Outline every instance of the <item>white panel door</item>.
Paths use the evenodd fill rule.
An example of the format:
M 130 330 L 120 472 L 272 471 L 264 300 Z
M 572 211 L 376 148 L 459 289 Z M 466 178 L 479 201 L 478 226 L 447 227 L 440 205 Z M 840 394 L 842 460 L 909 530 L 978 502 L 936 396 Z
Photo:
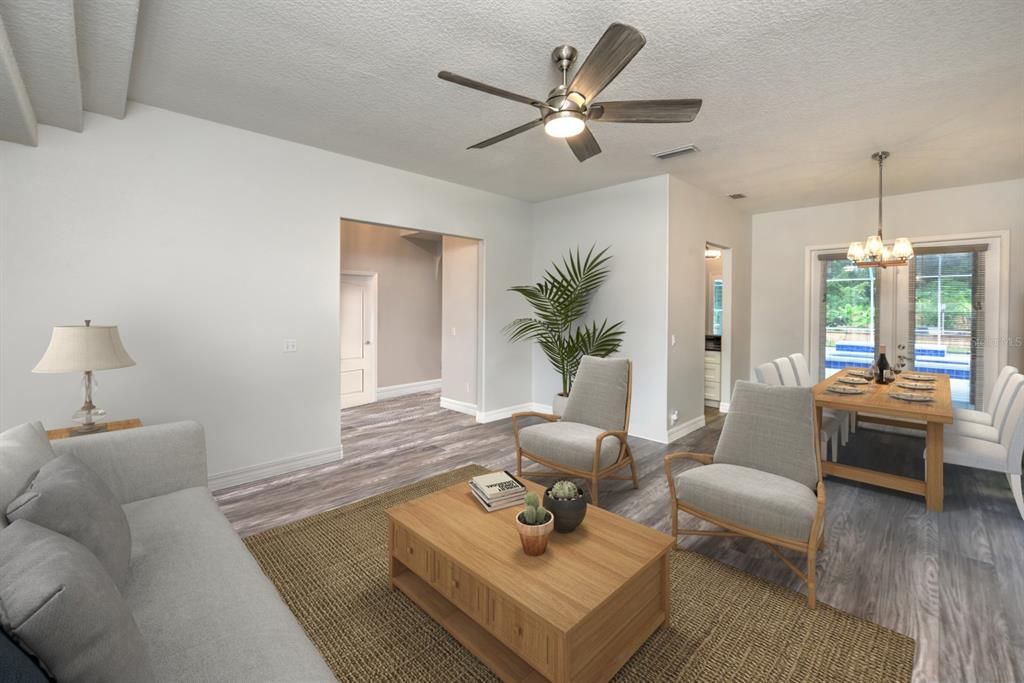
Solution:
M 340 305 L 341 407 L 346 408 L 373 402 L 376 394 L 376 366 L 375 339 L 377 304 L 375 275 L 341 274 Z

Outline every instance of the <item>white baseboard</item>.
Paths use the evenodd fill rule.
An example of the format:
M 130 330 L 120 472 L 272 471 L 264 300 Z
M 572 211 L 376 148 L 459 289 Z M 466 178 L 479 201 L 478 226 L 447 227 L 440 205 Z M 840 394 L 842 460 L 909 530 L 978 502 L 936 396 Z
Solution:
M 703 415 L 699 416 L 673 426 L 668 431 L 668 439 L 669 443 L 673 442 L 687 435 L 704 427 L 705 425 L 705 419 Z
M 457 412 L 476 417 L 478 414 L 477 405 L 444 397 L 440 397 L 440 407 Z
M 441 379 L 436 379 L 395 385 L 384 387 L 378 387 L 376 394 L 376 401 L 385 400 L 416 393 L 437 391 L 441 391 Z
M 529 412 L 533 411 L 550 413 L 552 407 L 537 403 L 529 402 L 494 410 L 477 413 L 477 423 L 487 423 L 509 418 L 512 414 L 520 412 Z
M 343 457 L 342 446 L 328 448 L 301 454 L 265 463 L 245 467 L 208 476 L 208 488 L 213 491 L 266 478 L 317 465 L 340 461 Z

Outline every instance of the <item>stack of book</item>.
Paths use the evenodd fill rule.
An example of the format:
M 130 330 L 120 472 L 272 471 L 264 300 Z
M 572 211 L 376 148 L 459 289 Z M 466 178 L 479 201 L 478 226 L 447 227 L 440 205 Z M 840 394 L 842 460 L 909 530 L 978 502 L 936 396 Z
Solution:
M 506 471 L 489 473 L 472 478 L 469 482 L 470 491 L 485 510 L 489 512 L 501 509 L 522 503 L 527 489 L 520 481 Z

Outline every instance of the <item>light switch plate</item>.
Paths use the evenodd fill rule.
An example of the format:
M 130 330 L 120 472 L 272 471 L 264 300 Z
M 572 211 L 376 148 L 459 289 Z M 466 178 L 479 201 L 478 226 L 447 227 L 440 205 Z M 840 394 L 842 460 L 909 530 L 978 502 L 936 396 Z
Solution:
M 297 353 L 297 339 L 285 339 L 283 346 L 283 353 Z

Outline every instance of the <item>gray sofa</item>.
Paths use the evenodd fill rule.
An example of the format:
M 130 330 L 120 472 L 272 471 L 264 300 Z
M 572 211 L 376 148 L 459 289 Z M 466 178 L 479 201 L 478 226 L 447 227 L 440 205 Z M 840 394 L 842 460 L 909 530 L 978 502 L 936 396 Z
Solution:
M 57 456 L 70 452 L 99 475 L 119 499 L 129 522 L 132 545 L 129 576 L 122 592 L 143 637 L 156 680 L 163 681 L 334 681 L 330 669 L 221 512 L 207 489 L 207 465 L 203 428 L 195 422 L 181 422 L 55 441 L 52 445 Z

